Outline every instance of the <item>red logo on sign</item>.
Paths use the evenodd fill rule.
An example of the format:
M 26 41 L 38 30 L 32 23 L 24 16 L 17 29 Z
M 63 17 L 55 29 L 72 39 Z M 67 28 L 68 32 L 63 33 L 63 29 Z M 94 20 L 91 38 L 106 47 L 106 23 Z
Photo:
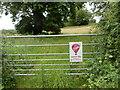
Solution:
M 76 56 L 79 49 L 80 49 L 80 45 L 78 44 L 73 44 L 72 47 L 72 49 L 75 53 Z

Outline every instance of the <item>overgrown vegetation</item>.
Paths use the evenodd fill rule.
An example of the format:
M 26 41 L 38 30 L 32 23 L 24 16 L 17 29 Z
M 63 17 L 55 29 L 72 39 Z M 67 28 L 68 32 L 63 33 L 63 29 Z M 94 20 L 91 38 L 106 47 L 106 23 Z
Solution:
M 119 58 L 120 52 L 119 53 L 120 40 L 119 42 L 120 36 L 120 6 L 120 2 L 112 3 L 113 2 L 108 3 L 96 4 L 96 5 L 99 10 L 104 12 L 99 12 L 100 15 L 102 15 L 102 19 L 99 24 L 98 26 L 103 33 L 104 31 L 105 36 L 101 42 L 102 43 L 104 43 L 104 46 L 103 46 L 97 50 L 103 53 L 98 56 L 97 57 L 98 59 L 93 62 L 93 67 L 90 73 L 88 81 L 90 83 L 85 85 L 86 86 L 89 88 L 118 88 L 119 68 L 119 66 L 118 66 L 120 62 Z

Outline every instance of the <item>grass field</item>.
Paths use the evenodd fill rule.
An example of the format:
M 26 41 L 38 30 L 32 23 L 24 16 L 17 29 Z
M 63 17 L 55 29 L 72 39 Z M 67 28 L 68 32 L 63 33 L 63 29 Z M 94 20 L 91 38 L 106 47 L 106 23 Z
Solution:
M 66 73 L 80 73 L 89 72 L 85 70 L 76 70 L 70 71 L 72 70 L 66 71 L 65 70 L 45 71 L 44 69 L 57 69 L 82 68 L 87 68 L 91 66 L 73 66 L 67 65 L 69 66 L 30 66 L 26 67 L 26 66 L 13 67 L 10 69 L 42 69 L 41 71 L 25 71 L 13 72 L 17 74 L 23 73 L 21 74 L 31 74 L 35 73 L 40 75 L 36 76 L 16 76 L 16 87 L 19 88 L 83 88 L 83 84 L 87 83 L 86 81 L 86 77 L 85 79 L 83 74 L 83 76 L 73 76 L 63 75 Z M 84 44 L 87 43 L 94 43 L 94 41 L 96 38 L 96 36 L 75 36 L 73 37 L 62 37 L 36 38 L 9 38 L 3 39 L 4 43 L 4 45 L 35 45 L 54 44 L 67 44 L 70 42 L 81 42 L 81 40 Z M 69 47 L 67 46 L 51 46 L 47 47 L 4 47 L 5 54 L 36 54 L 53 53 L 69 53 Z M 69 59 L 69 55 L 57 55 L 39 56 L 23 56 L 19 55 L 21 56 L 9 56 L 4 59 L 7 60 L 21 60 L 38 59 Z M 71 64 L 71 62 L 67 61 L 62 61 L 58 60 L 60 61 L 26 61 L 28 62 L 22 61 L 14 62 L 10 62 L 10 64 L 49 64 Z M 83 46 L 83 52 L 94 52 L 96 51 L 96 47 L 90 46 Z M 91 55 L 83 55 L 83 58 L 92 58 L 95 56 Z M 89 63 L 93 60 L 87 60 L 85 61 L 79 63 Z M 67 29 L 68 29 L 70 28 L 63 28 L 66 30 L 62 30 L 62 33 L 66 33 Z M 43 75 L 45 74 L 52 74 L 50 75 Z M 78 29 L 74 27 L 75 30 L 77 30 Z M 86 32 L 84 33 L 88 33 L 90 32 Z M 78 31 L 75 31 L 75 32 L 76 33 Z M 68 31 L 69 32 L 70 34 L 69 30 Z M 71 33 L 73 33 L 72 31 Z
M 95 33 L 96 31 L 95 27 L 91 26 L 91 25 L 87 26 L 73 26 L 69 27 L 61 28 L 61 33 L 66 34 L 72 34 L 70 33 L 75 34 L 82 34 L 91 33 Z

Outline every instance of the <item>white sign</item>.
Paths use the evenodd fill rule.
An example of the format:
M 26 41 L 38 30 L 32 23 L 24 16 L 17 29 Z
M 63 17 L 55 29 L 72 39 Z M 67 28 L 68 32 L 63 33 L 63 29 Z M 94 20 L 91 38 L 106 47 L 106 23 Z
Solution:
M 69 42 L 69 48 L 70 58 L 70 62 L 82 62 L 82 42 Z

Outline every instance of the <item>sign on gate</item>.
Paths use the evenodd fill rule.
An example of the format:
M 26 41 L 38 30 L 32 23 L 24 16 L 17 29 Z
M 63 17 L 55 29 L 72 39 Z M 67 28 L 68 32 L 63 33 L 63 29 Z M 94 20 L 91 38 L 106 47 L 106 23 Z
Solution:
M 70 62 L 82 62 L 82 42 L 69 42 L 69 46 L 70 58 Z

